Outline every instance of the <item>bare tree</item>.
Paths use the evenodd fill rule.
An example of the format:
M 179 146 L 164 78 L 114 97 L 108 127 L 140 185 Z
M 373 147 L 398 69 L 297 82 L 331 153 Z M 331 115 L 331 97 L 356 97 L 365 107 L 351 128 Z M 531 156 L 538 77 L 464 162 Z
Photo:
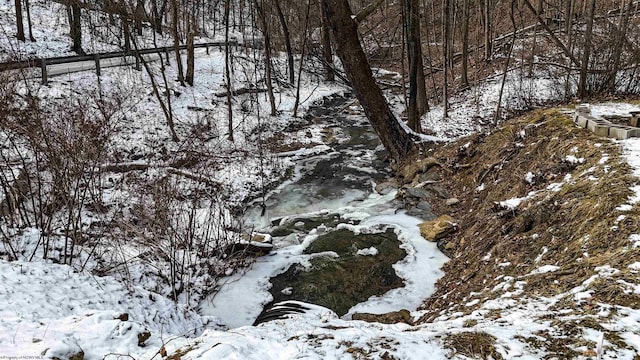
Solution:
M 463 0 L 462 28 L 462 71 L 461 69 L 462 83 L 464 88 L 469 88 L 468 71 L 469 49 L 469 34 L 470 0 Z
M 272 77 L 271 48 L 270 32 L 270 28 L 267 21 L 266 14 L 263 7 L 258 0 L 254 0 L 254 3 L 261 26 L 263 30 L 265 47 L 264 51 L 265 61 L 265 81 L 270 104 L 271 108 L 271 115 L 274 116 L 277 114 L 277 110 L 275 102 L 275 98 L 273 90 Z
M 280 4 L 280 0 L 274 0 L 277 13 L 282 29 L 284 38 L 287 55 L 288 65 L 289 78 L 289 82 L 293 85 L 295 83 L 294 64 L 290 35 L 289 28 L 285 17 Z
M 449 105 L 448 100 L 449 96 L 448 91 L 448 86 L 449 68 L 450 70 L 449 61 L 450 59 L 448 55 L 450 52 L 450 45 L 451 45 L 449 40 L 450 36 L 450 0 L 443 0 L 442 16 L 443 18 L 443 38 L 442 42 L 443 46 L 443 117 L 446 118 L 449 116 Z
M 24 32 L 23 20 L 22 7 L 22 0 L 15 0 L 16 17 L 16 21 L 17 33 L 16 35 L 17 39 L 24 42 L 26 40 Z
M 25 0 L 25 6 L 27 17 L 28 28 L 30 41 L 35 42 L 36 40 L 34 36 L 33 35 L 32 24 L 30 6 L 30 0 Z
M 73 1 L 70 6 L 71 6 L 69 14 L 70 16 L 70 34 L 73 41 L 72 50 L 78 54 L 84 55 L 85 53 L 82 47 L 82 36 L 81 13 L 81 9 L 80 5 L 75 1 Z
M 578 88 L 578 96 L 582 98 L 586 97 L 588 95 L 587 86 L 587 78 L 590 58 L 591 52 L 591 44 L 595 11 L 596 0 L 590 0 L 588 9 L 587 18 L 586 31 L 585 29 L 584 41 L 583 56 L 582 56 L 580 72 Z
M 232 92 L 231 76 L 230 65 L 230 46 L 229 42 L 230 20 L 230 0 L 225 0 L 224 10 L 225 26 L 225 69 L 226 87 L 228 118 L 228 140 L 234 142 L 233 121 L 232 98 L 231 94 Z

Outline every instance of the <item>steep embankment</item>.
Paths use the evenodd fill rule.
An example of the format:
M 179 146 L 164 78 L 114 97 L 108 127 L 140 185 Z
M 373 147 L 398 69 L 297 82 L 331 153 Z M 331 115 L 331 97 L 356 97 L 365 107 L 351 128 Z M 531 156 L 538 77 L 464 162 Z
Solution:
M 585 355 L 597 347 L 597 339 L 602 335 L 605 349 L 633 351 L 640 303 L 639 267 L 640 249 L 637 242 L 640 210 L 639 205 L 628 205 L 633 193 L 630 189 L 637 181 L 617 144 L 575 126 L 568 116 L 557 110 L 535 111 L 508 123 L 489 134 L 476 134 L 432 151 L 429 155 L 438 162 L 444 188 L 460 201 L 446 201 L 442 196 L 429 199 L 436 213 L 452 215 L 457 225 L 457 231 L 439 241 L 440 247 L 452 258 L 444 267 L 446 274 L 438 283 L 437 292 L 422 306 L 426 312 L 420 322 L 425 323 L 463 316 L 475 312 L 479 323 L 501 319 L 509 323 L 518 309 L 530 309 L 531 320 L 547 326 L 533 337 L 522 338 L 533 348 L 539 348 L 545 353 L 571 357 Z M 418 176 L 413 179 L 415 184 L 425 181 Z

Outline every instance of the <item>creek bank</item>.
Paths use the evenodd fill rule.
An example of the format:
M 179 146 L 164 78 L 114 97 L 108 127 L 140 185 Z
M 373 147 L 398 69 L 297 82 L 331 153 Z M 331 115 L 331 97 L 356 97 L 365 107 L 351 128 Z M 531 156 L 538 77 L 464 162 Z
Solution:
M 480 308 L 485 302 L 506 296 L 500 286 L 515 287 L 507 299 L 513 301 L 530 296 L 562 296 L 563 306 L 579 313 L 590 313 L 570 292 L 582 283 L 593 302 L 638 308 L 640 303 L 630 297 L 624 279 L 634 279 L 632 263 L 640 254 L 640 249 L 630 246 L 630 237 L 640 231 L 638 205 L 626 205 L 636 181 L 617 144 L 575 126 L 567 114 L 557 110 L 543 110 L 530 113 L 511 121 L 489 133 L 478 133 L 432 150 L 426 163 L 439 163 L 434 167 L 443 181 L 438 182 L 451 197 L 426 195 L 412 199 L 413 204 L 427 198 L 435 214 L 449 216 L 448 221 L 455 219 L 458 228 L 438 240 L 438 245 L 451 259 L 443 268 L 446 274 L 438 281 L 436 293 L 427 300 L 421 309 L 426 311 L 420 322 L 431 322 L 443 311 L 469 313 Z M 612 281 L 584 282 L 606 267 L 616 268 Z M 411 177 L 400 180 L 424 191 L 419 171 L 406 170 Z M 570 339 L 561 345 L 569 348 Z M 417 192 L 404 190 L 405 195 Z

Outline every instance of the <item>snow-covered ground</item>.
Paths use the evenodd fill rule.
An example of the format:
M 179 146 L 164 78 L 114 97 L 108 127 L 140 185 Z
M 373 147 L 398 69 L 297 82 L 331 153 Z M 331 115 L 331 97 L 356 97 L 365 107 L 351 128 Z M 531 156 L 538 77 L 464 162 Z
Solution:
M 388 325 L 349 320 L 355 311 L 379 313 L 408 308 L 414 321 L 425 313 L 415 310 L 432 292 L 445 258 L 433 244 L 421 240 L 417 227 L 418 220 L 401 213 L 381 213 L 379 205 L 393 199 L 394 193 L 373 195 L 354 206 L 348 203 L 315 204 L 318 211 L 328 206 L 344 216 L 363 221 L 357 226 L 341 225 L 353 231 L 367 231 L 382 224 L 393 227 L 409 256 L 394 266 L 407 285 L 355 306 L 342 319 L 330 310 L 314 306 L 310 312 L 250 327 L 263 305 L 270 301 L 268 278 L 285 270 L 291 262 L 301 260 L 303 250 L 318 234 L 311 232 L 300 245 L 276 244 L 276 255 L 259 258 L 251 268 L 219 280 L 220 292 L 206 299 L 196 298 L 177 306 L 160 283 L 148 276 L 148 264 L 139 259 L 146 249 L 129 245 L 117 248 L 129 262 L 128 283 L 112 274 L 108 276 L 90 275 L 93 262 L 84 270 L 47 261 L 0 261 L 0 356 L 37 356 L 64 358 L 83 352 L 85 359 L 117 358 L 158 359 L 158 355 L 179 353 L 183 359 L 423 359 L 466 358 L 461 354 L 455 354 L 446 341 L 451 334 L 481 332 L 496 337 L 496 350 L 503 358 L 538 359 L 547 355 L 524 339 L 546 340 L 539 333 L 564 336 L 561 329 L 553 328 L 552 319 L 583 320 L 581 316 L 557 309 L 564 300 L 584 301 L 590 297 L 586 287 L 591 281 L 611 279 L 614 268 L 600 268 L 591 279 L 568 292 L 551 298 L 522 296 L 527 278 L 504 277 L 501 285 L 491 290 L 500 293 L 497 300 L 485 301 L 478 297 L 468 299 L 467 307 L 482 305 L 470 314 L 444 312 L 431 323 L 415 326 L 403 324 Z M 225 102 L 214 95 L 223 90 L 223 55 L 215 51 L 209 56 L 199 51 L 196 62 L 198 76 L 194 87 L 181 87 L 176 83 L 175 64 L 166 72 L 171 90 L 181 94 L 172 98 L 178 136 L 186 141 L 172 143 L 166 121 L 150 89 L 150 76 L 126 67 L 103 70 L 100 92 L 119 95 L 113 124 L 115 131 L 109 149 L 112 162 L 151 166 L 143 176 L 149 181 L 166 176 L 169 160 L 157 152 L 164 147 L 170 155 L 185 147 L 209 156 L 220 155 L 219 167 L 199 170 L 198 174 L 224 185 L 228 192 L 227 202 L 238 204 L 260 193 L 265 179 L 275 183 L 298 157 L 328 150 L 322 143 L 321 127 L 311 127 L 292 135 L 310 148 L 274 156 L 256 157 L 262 138 L 253 131 L 263 125 L 275 134 L 292 120 L 293 92 L 290 88 L 277 93 L 279 116 L 269 117 L 269 105 L 264 94 L 243 98 L 235 104 L 237 140 L 227 141 Z M 454 98 L 449 119 L 441 119 L 442 106 L 435 106 L 423 119 L 423 126 L 442 138 L 454 138 L 478 130 L 492 118 L 500 82 L 496 81 L 475 88 Z M 3 35 L 2 57 L 56 56 L 69 54 L 70 42 L 65 29 L 66 14 L 62 6 L 45 0 L 32 2 L 37 43 L 19 44 Z M 640 310 L 596 303 L 601 316 L 612 315 L 602 328 L 615 330 L 629 346 L 616 352 L 600 350 L 614 345 L 595 330 L 581 333 L 588 345 L 575 349 L 579 358 L 634 359 L 640 351 Z M 99 93 L 95 75 L 92 71 L 52 78 L 48 87 L 32 86 L 45 103 L 56 104 L 62 99 L 82 100 L 85 92 Z M 510 78 L 505 88 L 505 105 L 515 111 L 529 105 L 518 101 L 534 98 L 542 102 L 559 98 L 550 81 L 541 78 L 523 83 Z M 139 195 L 132 190 L 113 185 L 128 180 L 115 173 L 105 186 L 104 197 L 106 204 L 125 209 Z M 305 77 L 301 91 L 301 113 L 315 100 L 344 89 L 335 85 L 314 85 L 314 79 Z M 640 140 L 634 139 L 621 142 L 627 158 L 640 179 Z M 259 77 L 250 63 L 238 60 L 234 81 L 238 87 Z M 5 35 L 15 32 L 11 3 L 0 3 L 0 29 Z M 120 46 L 87 33 L 87 51 L 115 50 Z M 189 131 L 197 124 L 208 128 L 209 139 L 199 139 Z M 558 270 L 552 265 L 543 265 L 531 274 L 542 274 Z M 259 114 L 244 112 L 253 100 L 258 102 Z M 22 254 L 30 254 L 35 242 L 24 241 Z M 630 285 L 630 294 L 640 296 L 640 282 Z M 639 234 L 630 237 L 630 247 L 640 247 Z M 637 261 L 628 268 L 638 277 L 640 266 Z M 95 249 L 80 248 L 80 260 Z M 617 111 L 622 105 L 607 105 L 605 111 Z M 368 256 L 376 256 L 372 249 L 361 249 Z M 152 64 L 159 83 L 158 64 Z M 232 157 L 246 150 L 249 155 Z M 628 200 L 634 205 L 640 195 Z

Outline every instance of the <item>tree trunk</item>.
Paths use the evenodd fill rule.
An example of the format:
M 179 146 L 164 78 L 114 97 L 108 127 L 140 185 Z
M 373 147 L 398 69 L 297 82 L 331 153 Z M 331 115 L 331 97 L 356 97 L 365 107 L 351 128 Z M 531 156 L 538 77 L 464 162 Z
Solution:
M 417 42 L 415 38 L 415 25 L 412 12 L 413 0 L 403 0 L 405 11 L 403 12 L 405 19 L 404 18 L 406 31 L 405 35 L 407 40 L 407 51 L 409 63 L 409 88 L 407 108 L 408 125 L 414 132 L 419 125 L 419 118 L 417 112 L 417 55 Z
M 448 58 L 450 44 L 448 40 L 450 36 L 450 0 L 443 0 L 443 37 L 442 41 L 443 47 L 443 117 L 448 118 L 449 107 L 448 100 L 448 88 L 449 66 L 449 56 Z
M 623 5 L 620 16 L 621 16 L 620 23 L 618 29 L 615 29 L 615 40 L 614 49 L 612 57 L 612 64 L 610 67 L 608 76 L 604 85 L 606 90 L 611 93 L 615 92 L 616 77 L 620 66 L 620 59 L 628 26 L 630 15 L 632 11 L 633 0 L 629 0 L 627 6 Z
M 462 79 L 462 83 L 464 88 L 469 88 L 468 71 L 469 47 L 469 32 L 470 0 L 464 0 L 463 6 L 462 33 L 462 74 L 461 72 Z
M 187 39 L 187 64 L 186 77 L 186 81 L 190 86 L 194 85 L 195 61 L 195 56 L 194 39 L 195 35 L 194 33 L 193 24 L 190 25 L 191 28 L 188 34 Z
M 424 105 L 418 106 L 418 92 L 423 91 L 422 100 L 426 100 L 426 89 L 424 89 L 424 73 L 420 80 L 417 72 L 422 66 L 422 57 L 419 27 L 420 23 L 419 6 L 419 0 L 403 0 L 405 8 L 407 30 L 406 34 L 407 38 L 407 51 L 409 62 L 409 94 L 407 114 L 408 116 L 408 126 L 415 132 L 421 132 L 420 117 L 425 112 Z
M 424 68 L 422 48 L 421 33 L 420 21 L 421 17 L 421 11 L 420 0 L 409 0 L 413 3 L 411 16 L 413 20 L 412 25 L 416 42 L 416 49 L 415 47 L 417 61 L 416 66 L 417 96 L 416 104 L 418 117 L 420 117 L 426 113 L 429 108 L 426 90 L 426 83 L 424 73 Z M 421 128 L 418 128 L 414 131 L 421 132 Z
M 22 0 L 15 0 L 16 16 L 16 21 L 17 31 L 16 35 L 17 39 L 24 42 L 26 40 L 24 32 L 23 20 L 22 7 Z
M 382 143 L 389 152 L 391 158 L 396 164 L 400 164 L 407 160 L 410 153 L 414 151 L 415 146 L 410 135 L 405 130 L 393 114 L 373 76 L 369 63 L 359 41 L 356 23 L 352 17 L 352 12 L 349 6 L 348 0 L 322 0 L 322 4 L 330 26 L 336 46 L 336 51 L 343 64 L 347 76 L 352 85 L 354 92 L 371 124 L 378 135 Z
M 333 67 L 333 56 L 331 46 L 331 41 L 330 30 L 326 15 L 322 9 L 322 14 L 321 18 L 322 34 L 322 49 L 326 74 L 326 80 L 331 82 L 335 82 L 335 73 Z
M 254 4 L 258 13 L 258 17 L 261 23 L 263 29 L 265 42 L 265 47 L 264 51 L 265 59 L 265 66 L 266 70 L 265 77 L 265 81 L 271 108 L 271 115 L 274 116 L 277 114 L 277 109 L 275 103 L 275 98 L 273 90 L 272 79 L 271 49 L 270 33 L 263 7 L 258 3 L 258 0 L 254 0 Z
M 82 48 L 81 20 L 81 7 L 77 4 L 73 4 L 71 7 L 71 16 L 72 20 L 71 25 L 71 31 L 70 31 L 73 43 L 73 47 L 72 50 L 78 54 L 83 55 L 85 54 Z
M 513 29 L 512 36 L 512 40 L 509 49 L 506 61 L 504 67 L 503 75 L 499 92 L 496 110 L 494 117 L 494 125 L 498 124 L 502 116 L 502 108 L 501 104 L 502 100 L 510 63 L 512 56 L 513 51 L 517 37 L 517 27 L 515 17 L 515 12 L 516 0 L 511 0 L 511 8 L 510 17 Z
M 490 61 L 492 57 L 492 20 L 491 11 L 492 9 L 491 4 L 491 0 L 483 0 L 484 10 L 483 9 L 484 21 L 484 37 L 485 59 L 488 61 Z
M 178 30 L 178 21 L 179 21 L 177 0 L 172 0 L 172 28 L 174 44 L 174 52 L 176 57 L 177 69 L 177 73 L 178 79 L 181 85 L 185 87 L 185 81 L 184 76 L 183 65 L 181 60 L 180 45 L 180 40 Z
M 592 35 L 593 25 L 595 10 L 596 0 L 590 0 L 587 17 L 587 22 L 586 27 L 583 54 L 581 65 L 578 89 L 578 95 L 580 98 L 584 98 L 588 95 L 587 84 L 587 79 L 591 50 L 591 39 Z
M 278 16 L 283 32 L 286 50 L 287 54 L 289 74 L 289 82 L 293 85 L 295 84 L 294 63 L 289 30 L 284 14 L 281 8 L 279 0 L 275 0 L 275 3 Z
M 28 27 L 30 41 L 35 42 L 36 40 L 34 36 L 33 37 L 32 24 L 30 9 L 30 2 L 29 0 L 25 0 L 25 5 L 27 17 Z
M 228 125 L 228 140 L 232 142 L 234 141 L 233 121 L 232 100 L 231 92 L 232 90 L 231 78 L 230 63 L 230 57 L 229 34 L 230 22 L 229 24 L 230 16 L 230 0 L 226 0 L 224 7 L 225 15 L 224 13 L 225 21 L 225 72 L 227 92 Z

